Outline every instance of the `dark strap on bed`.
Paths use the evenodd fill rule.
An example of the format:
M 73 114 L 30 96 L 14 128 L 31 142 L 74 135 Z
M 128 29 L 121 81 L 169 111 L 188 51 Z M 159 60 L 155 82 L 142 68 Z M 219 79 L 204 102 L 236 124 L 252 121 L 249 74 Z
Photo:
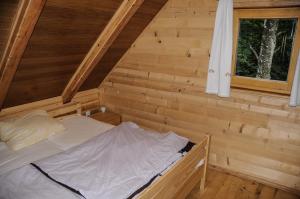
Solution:
M 127 199 L 131 199 L 133 198 L 140 193 L 146 188 L 159 176 L 161 176 L 161 174 L 158 174 L 156 175 L 152 178 L 148 181 L 150 182 L 148 182 L 144 185 L 138 189 L 127 198 Z
M 40 167 L 33 163 L 30 163 L 30 164 L 43 174 L 45 176 L 52 181 L 67 189 L 76 194 L 86 199 L 80 192 L 80 191 L 77 190 L 65 184 L 58 181 L 53 178 L 47 173 L 40 168 Z
M 192 149 L 195 144 L 196 143 L 194 143 L 190 141 L 189 141 L 184 148 L 183 148 L 178 152 L 181 153 L 188 152 Z
M 148 181 L 148 182 L 138 189 L 127 198 L 127 199 L 131 199 L 133 198 L 140 193 L 145 189 L 152 184 L 152 183 L 158 176 L 162 176 L 162 174 L 161 173 L 163 173 L 168 167 L 166 169 L 162 171 L 162 172 L 156 175 Z M 190 141 L 185 145 L 187 146 L 183 147 L 180 151 L 177 152 L 180 153 L 189 152 L 193 147 L 196 144 Z M 172 161 L 171 165 L 175 163 L 176 161 L 173 162 Z
M 58 184 L 76 194 L 80 196 L 81 196 L 86 199 L 79 191 L 65 184 L 58 181 L 53 178 L 48 174 L 40 168 L 40 167 L 33 163 L 31 163 L 31 165 L 41 172 L 41 173 L 54 182 Z M 137 190 L 128 197 L 127 199 L 131 199 L 136 196 L 136 195 L 140 193 L 146 188 L 159 176 L 161 176 L 161 173 L 159 173 L 152 178 L 144 185 Z M 183 148 L 178 152 L 180 153 L 189 152 L 195 144 L 195 143 L 189 141 L 184 148 Z

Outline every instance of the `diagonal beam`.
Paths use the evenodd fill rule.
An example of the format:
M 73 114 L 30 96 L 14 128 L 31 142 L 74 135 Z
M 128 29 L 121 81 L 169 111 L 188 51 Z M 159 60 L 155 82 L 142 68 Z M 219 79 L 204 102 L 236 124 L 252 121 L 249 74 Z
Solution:
M 132 17 L 142 4 L 144 0 L 124 0 L 114 15 L 96 41 L 74 74 L 71 79 L 68 83 L 62 94 L 63 102 L 66 103 L 72 100 L 73 97 L 87 78 L 91 72 L 104 55 L 114 41 Z
M 12 26 L 8 41 L 1 60 L 0 65 L 0 110 L 1 110 L 9 88 L 21 59 L 38 19 L 45 4 L 46 0 L 21 0 L 14 20 Z

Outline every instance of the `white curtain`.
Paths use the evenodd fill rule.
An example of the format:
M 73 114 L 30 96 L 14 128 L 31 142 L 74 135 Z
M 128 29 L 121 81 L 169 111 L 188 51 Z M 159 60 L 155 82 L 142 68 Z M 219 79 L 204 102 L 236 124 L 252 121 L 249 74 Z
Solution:
M 233 37 L 233 4 L 232 0 L 219 0 L 216 16 L 215 23 L 213 39 L 209 64 L 208 72 L 208 76 L 206 89 L 206 93 L 212 94 L 216 94 L 221 97 L 230 97 L 231 68 L 232 53 Z
M 300 53 L 299 53 L 297 62 L 296 67 L 296 69 L 293 83 L 290 99 L 290 106 L 300 106 Z

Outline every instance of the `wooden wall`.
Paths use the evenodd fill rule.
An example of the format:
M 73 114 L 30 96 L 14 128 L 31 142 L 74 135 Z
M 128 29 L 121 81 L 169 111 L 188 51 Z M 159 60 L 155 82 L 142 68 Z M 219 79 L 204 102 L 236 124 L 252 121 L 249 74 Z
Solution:
M 122 2 L 122 0 L 47 0 L 46 4 L 42 12 L 19 65 L 16 74 L 10 87 L 4 105 L 6 108 L 62 95 L 63 90 L 90 48 Z M 80 89 L 82 91 L 97 88 L 102 81 L 124 54 L 135 40 L 168 0 L 146 0 L 131 19 L 101 60 L 93 72 Z M 2 39 L 0 34 L 0 52 Z M 4 10 L 9 10 L 5 3 Z
M 14 17 L 15 14 L 18 6 L 19 0 L 1 0 L 0 3 L 0 62 L 4 52 L 3 52 L 5 48 L 7 40 L 8 40 L 9 34 Z
M 66 104 L 63 104 L 61 96 L 38 101 L 21 105 L 3 109 L 1 110 L 0 115 L 0 120 L 4 120 L 15 116 L 16 115 L 21 115 L 27 112 L 31 111 L 35 109 L 40 109 L 45 110 L 51 113 L 55 112 L 56 113 L 62 112 L 67 109 L 75 110 L 74 109 L 74 105 L 76 109 L 80 107 L 82 111 L 88 110 L 95 109 L 99 108 L 99 90 L 97 89 L 90 89 L 90 90 L 79 92 L 75 95 L 71 102 Z M 60 114 L 56 114 L 54 115 L 58 115 Z
M 230 98 L 221 98 L 204 93 L 211 42 L 217 1 L 211 0 L 169 0 L 166 5 L 129 50 L 100 87 L 101 93 L 101 103 L 122 114 L 124 120 L 130 120 L 149 128 L 153 128 L 162 131 L 172 130 L 186 135 L 195 140 L 205 133 L 212 134 L 212 145 L 210 155 L 210 164 L 249 176 L 300 192 L 300 108 L 290 108 L 288 104 L 289 98 L 285 96 L 244 90 L 233 89 Z M 284 6 L 299 5 L 299 1 L 279 0 L 281 1 L 263 0 L 258 2 L 260 6 Z M 235 5 L 241 7 L 253 7 L 252 1 L 236 0 Z
M 143 3 L 131 19 L 117 38 L 113 43 L 87 79 L 80 89 L 81 90 L 85 90 L 90 89 L 97 88 L 111 70 L 118 62 L 145 28 L 151 21 L 154 17 L 160 10 L 167 1 L 168 0 L 145 0 Z

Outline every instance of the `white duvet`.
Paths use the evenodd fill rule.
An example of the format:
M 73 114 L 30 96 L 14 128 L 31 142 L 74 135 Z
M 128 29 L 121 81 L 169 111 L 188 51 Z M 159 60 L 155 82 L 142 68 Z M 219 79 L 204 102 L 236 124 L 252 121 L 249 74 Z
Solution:
M 68 185 L 78 190 L 88 199 L 111 199 L 126 198 L 149 181 L 154 176 L 160 173 L 182 156 L 177 152 L 187 144 L 188 140 L 173 133 L 160 134 L 143 130 L 133 123 L 124 123 L 104 133 L 99 135 L 84 143 L 59 154 L 34 162 L 55 179 Z M 79 196 L 62 187 L 51 181 L 29 164 L 18 169 L 6 173 L 0 176 L 0 199 L 49 199 L 51 198 L 64 199 L 80 198 Z
M 26 165 L 30 163 L 55 154 L 65 151 L 86 141 L 114 127 L 114 126 L 106 123 L 100 122 L 88 117 L 75 115 L 63 118 L 61 121 L 65 128 L 65 132 L 52 136 L 47 139 L 33 145 L 17 151 L 10 150 L 6 144 L 0 141 L 0 175 L 12 170 Z

